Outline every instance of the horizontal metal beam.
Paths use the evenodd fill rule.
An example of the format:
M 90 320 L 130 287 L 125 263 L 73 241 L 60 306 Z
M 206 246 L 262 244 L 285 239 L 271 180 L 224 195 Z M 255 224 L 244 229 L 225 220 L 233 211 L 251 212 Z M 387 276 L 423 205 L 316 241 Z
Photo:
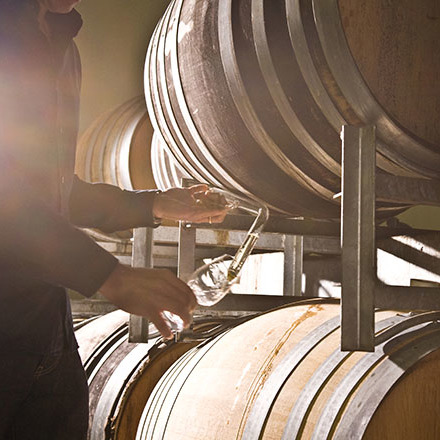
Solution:
M 435 274 L 440 275 L 440 244 L 438 239 L 438 234 L 434 235 L 421 237 L 398 237 L 380 241 L 377 247 L 384 251 L 416 266 L 427 270 Z
M 377 284 L 374 289 L 375 293 L 375 298 L 374 303 L 377 308 L 398 310 L 403 311 L 429 311 L 440 310 L 440 288 L 420 287 L 392 286 L 380 284 Z
M 264 311 L 288 304 L 309 299 L 303 296 L 264 295 L 238 294 L 227 294 L 220 302 L 213 306 L 208 308 L 201 307 L 198 309 L 205 311 L 213 310 L 214 311 L 246 311 L 253 312 Z
M 389 175 L 380 173 L 376 173 L 376 201 L 391 202 L 414 205 L 425 205 L 440 206 L 440 181 Z
M 195 313 L 208 314 L 213 311 L 216 312 L 260 312 L 288 304 L 307 299 L 314 299 L 300 296 L 264 295 L 240 294 L 228 294 L 219 303 L 211 307 L 198 307 Z M 73 314 L 87 316 L 105 314 L 118 309 L 117 307 L 107 301 L 97 300 L 72 300 L 71 305 Z M 336 298 L 330 301 L 339 302 Z
M 318 236 L 339 236 L 340 234 L 338 222 L 319 220 L 297 219 L 286 218 L 280 216 L 272 215 L 265 225 L 264 231 L 274 233 L 297 235 L 301 235 L 305 236 L 309 235 Z M 248 230 L 253 219 L 249 216 L 237 215 L 228 215 L 219 227 L 225 229 Z
M 101 300 L 95 300 L 90 299 L 86 300 L 71 300 L 71 308 L 73 316 L 93 316 L 105 314 L 109 313 L 118 309 L 116 306 L 109 302 Z
M 308 236 L 317 237 L 340 237 L 341 227 L 339 221 L 314 220 L 304 219 L 295 219 L 272 215 L 268 220 L 264 228 L 264 232 L 270 234 L 283 234 Z M 250 226 L 252 221 L 252 217 L 241 215 L 228 215 L 221 224 L 202 224 L 195 226 L 199 229 L 210 230 L 211 229 L 230 231 L 247 231 Z M 384 238 L 399 235 L 408 235 L 425 233 L 429 232 L 428 230 L 412 228 L 403 224 L 402 226 L 393 227 L 383 226 L 376 226 L 375 233 L 377 238 Z
M 242 243 L 246 235 L 245 231 L 229 231 L 214 229 L 206 229 L 196 228 L 196 257 L 204 258 L 209 256 L 209 251 L 202 249 L 212 247 L 225 248 L 229 247 L 234 248 L 239 247 Z M 155 230 L 154 235 L 153 257 L 156 265 L 156 258 L 177 258 L 177 246 L 179 235 L 179 230 L 175 227 L 161 227 Z M 306 236 L 304 239 L 304 253 L 310 252 L 334 255 L 340 254 L 340 243 L 338 237 L 324 236 L 320 237 Z M 272 233 L 262 233 L 259 238 L 255 247 L 256 250 L 269 251 L 283 251 L 284 247 L 284 236 Z M 102 247 L 108 251 L 117 254 L 131 254 L 131 244 L 121 248 L 118 243 L 104 242 L 98 242 Z

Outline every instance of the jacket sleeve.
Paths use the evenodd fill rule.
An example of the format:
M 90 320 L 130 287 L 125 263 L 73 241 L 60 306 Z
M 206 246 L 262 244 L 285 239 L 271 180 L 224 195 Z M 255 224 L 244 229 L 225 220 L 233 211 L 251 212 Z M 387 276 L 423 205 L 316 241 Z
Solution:
M 91 227 L 99 229 L 104 232 L 113 232 L 138 227 L 153 227 L 158 226 L 153 217 L 153 209 L 154 197 L 160 191 L 156 190 L 134 191 L 126 191 L 112 185 L 100 183 L 86 183 L 75 176 L 72 188 L 69 205 L 70 213 L 70 218 L 73 224 L 82 227 Z
M 4 154 L 0 154 L 1 171 L 0 176 L 0 204 L 1 208 L 0 223 L 0 261 L 4 263 L 9 267 L 19 268 L 19 276 L 66 287 L 76 290 L 86 296 L 92 296 L 104 282 L 117 264 L 118 260 L 99 246 L 87 235 L 70 224 L 67 220 L 47 206 L 44 201 L 40 199 L 24 177 L 14 171 L 14 166 L 6 159 Z

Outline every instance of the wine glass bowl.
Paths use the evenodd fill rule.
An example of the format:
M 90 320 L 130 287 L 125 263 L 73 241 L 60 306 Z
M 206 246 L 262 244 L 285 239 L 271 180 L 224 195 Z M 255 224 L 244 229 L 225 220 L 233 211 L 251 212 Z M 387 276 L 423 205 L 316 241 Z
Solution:
M 256 217 L 249 230 L 244 241 L 234 256 L 226 254 L 214 259 L 209 263 L 205 264 L 196 270 L 189 278 L 188 284 L 195 294 L 198 305 L 209 307 L 220 301 L 230 290 L 232 286 L 237 280 L 242 267 L 245 261 L 252 251 L 265 224 L 269 216 L 269 211 L 267 207 L 259 203 L 234 194 L 222 189 L 216 188 L 210 190 L 216 197 L 210 201 L 219 204 L 230 209 L 239 209 L 256 216 Z M 168 311 L 164 311 L 163 314 L 168 321 L 172 331 L 179 332 L 183 330 L 183 322 L 180 317 Z
M 233 261 L 233 256 L 226 254 L 214 259 L 209 263 L 203 265 L 194 272 L 191 276 L 188 285 L 192 290 L 199 305 L 208 307 L 213 305 L 220 301 L 230 290 L 233 284 L 237 281 L 237 277 L 229 274 L 230 265 Z M 179 316 L 164 310 L 163 315 L 167 320 L 172 331 L 181 332 L 184 327 L 183 322 Z
M 230 255 L 225 254 L 213 260 L 209 263 L 202 266 L 195 271 L 188 282 L 189 287 L 193 290 L 199 305 L 208 307 L 213 305 L 220 301 L 230 290 L 232 285 L 236 280 L 236 276 L 231 277 L 229 269 L 234 257 Z

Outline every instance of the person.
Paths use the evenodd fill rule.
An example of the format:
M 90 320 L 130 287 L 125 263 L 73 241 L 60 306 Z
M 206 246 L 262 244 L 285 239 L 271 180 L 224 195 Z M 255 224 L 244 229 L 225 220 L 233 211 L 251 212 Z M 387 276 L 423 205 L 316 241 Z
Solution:
M 222 221 L 227 212 L 225 208 L 212 206 L 206 184 L 187 188 L 174 188 L 161 193 L 152 190 L 130 192 L 105 184 L 88 184 L 74 175 L 74 163 L 78 124 L 81 67 L 78 52 L 73 40 L 82 25 L 81 17 L 74 8 L 79 0 L 0 0 L 0 342 L 0 439 L 66 439 L 73 440 L 86 438 L 88 415 L 88 393 L 84 370 L 78 356 L 66 287 L 89 297 L 99 290 L 109 301 L 125 311 L 146 317 L 153 322 L 166 339 L 172 335 L 162 316 L 164 309 L 178 314 L 187 326 L 197 301 L 188 286 L 169 271 L 124 266 L 87 236 L 79 227 L 90 227 L 111 231 L 143 226 L 155 226 L 160 218 L 179 219 L 193 222 Z

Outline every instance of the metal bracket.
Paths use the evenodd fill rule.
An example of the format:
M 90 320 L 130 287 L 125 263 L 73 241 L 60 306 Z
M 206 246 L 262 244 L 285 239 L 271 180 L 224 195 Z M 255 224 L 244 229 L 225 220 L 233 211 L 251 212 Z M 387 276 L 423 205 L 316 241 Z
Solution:
M 422 186 L 418 186 L 418 179 L 388 176 L 376 175 L 375 158 L 376 154 L 375 137 L 375 128 L 371 126 L 365 127 L 344 126 L 342 130 L 342 145 L 343 157 L 341 227 L 342 255 L 341 335 L 341 350 L 374 351 L 375 328 L 374 323 L 374 308 L 388 308 L 398 310 L 440 310 L 440 288 L 391 286 L 385 285 L 377 279 L 376 265 L 375 226 L 375 202 L 378 195 L 381 200 L 394 201 L 417 201 L 440 205 L 439 186 L 438 182 L 424 181 Z M 387 194 L 387 184 L 391 184 Z M 400 184 L 402 189 L 397 189 Z
M 284 235 L 284 266 L 283 289 L 283 295 L 293 296 L 294 295 L 300 296 L 303 294 L 302 287 L 303 263 L 304 237 L 299 235 Z
M 133 231 L 132 263 L 133 267 L 153 268 L 153 263 L 152 253 L 153 247 L 153 233 L 154 229 L 150 228 L 138 228 Z M 148 342 L 149 336 L 148 327 L 149 329 L 149 324 L 148 319 L 140 316 L 130 314 L 129 321 L 129 342 L 137 343 Z

